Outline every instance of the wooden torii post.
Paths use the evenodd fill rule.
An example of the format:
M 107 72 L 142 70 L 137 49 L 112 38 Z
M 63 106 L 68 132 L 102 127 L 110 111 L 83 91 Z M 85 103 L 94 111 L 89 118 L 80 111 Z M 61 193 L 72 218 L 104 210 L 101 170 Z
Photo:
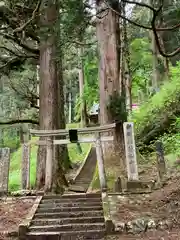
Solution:
M 95 143 L 98 167 L 99 176 L 101 188 L 101 191 L 106 191 L 107 189 L 107 184 L 105 170 L 103 152 L 102 146 L 102 142 L 112 141 L 114 140 L 114 136 L 101 136 L 101 133 L 108 132 L 114 129 L 116 125 L 115 123 L 107 125 L 94 127 L 85 128 L 73 129 L 73 130 L 77 132 L 77 139 L 73 142 L 82 143 Z M 48 130 L 35 130 L 31 129 L 29 134 L 39 137 L 45 137 L 48 139 L 42 141 L 38 140 L 33 140 L 28 143 L 30 144 L 43 145 L 47 146 L 46 148 L 47 152 L 46 157 L 46 163 L 45 184 L 45 188 L 46 192 L 51 190 L 52 182 L 53 159 L 54 155 L 54 146 L 59 145 L 64 145 L 72 143 L 69 136 L 70 132 L 72 129 Z M 84 134 L 94 134 L 94 136 L 90 137 L 84 137 L 78 138 L 79 134 L 83 135 Z M 58 140 L 54 139 L 55 137 L 56 136 L 63 136 L 67 138 Z

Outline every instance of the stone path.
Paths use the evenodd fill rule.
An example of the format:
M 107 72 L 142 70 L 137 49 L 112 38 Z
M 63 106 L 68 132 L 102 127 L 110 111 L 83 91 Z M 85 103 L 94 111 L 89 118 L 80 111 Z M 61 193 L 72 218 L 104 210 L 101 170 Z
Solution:
M 61 240 L 90 239 L 104 239 L 106 233 L 104 215 L 101 194 L 94 194 L 71 194 L 60 196 L 61 195 L 44 196 L 41 201 L 31 222 L 30 226 L 26 235 L 26 239 L 30 240 L 34 240 L 51 239 L 56 240 L 63 239 Z
M 69 191 L 78 192 L 87 192 L 88 189 L 93 178 L 94 173 L 95 171 L 97 159 L 96 155 L 96 151 L 95 147 L 91 147 L 91 149 L 85 161 L 81 167 L 80 171 L 76 178 L 75 179 L 74 183 L 69 186 L 68 193 Z

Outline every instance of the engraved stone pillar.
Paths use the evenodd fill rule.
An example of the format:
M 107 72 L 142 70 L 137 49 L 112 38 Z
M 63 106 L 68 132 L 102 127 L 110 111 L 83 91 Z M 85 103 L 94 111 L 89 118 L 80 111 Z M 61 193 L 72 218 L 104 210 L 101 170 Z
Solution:
M 23 145 L 22 162 L 22 189 L 29 189 L 30 187 L 30 145 L 28 143 L 24 143 Z
M 134 134 L 134 127 L 133 123 L 129 122 L 125 122 L 123 125 L 124 133 L 125 144 L 126 160 L 128 176 L 128 180 L 139 180 L 138 172 L 137 161 L 136 154 L 136 150 Z
M 1 148 L 0 151 L 0 192 L 7 193 L 8 191 L 9 172 L 10 162 L 10 149 L 8 148 Z
M 159 178 L 160 182 L 161 181 L 166 173 L 166 166 L 164 156 L 164 152 L 163 143 L 161 141 L 157 141 L 156 144 L 157 161 L 157 167 Z

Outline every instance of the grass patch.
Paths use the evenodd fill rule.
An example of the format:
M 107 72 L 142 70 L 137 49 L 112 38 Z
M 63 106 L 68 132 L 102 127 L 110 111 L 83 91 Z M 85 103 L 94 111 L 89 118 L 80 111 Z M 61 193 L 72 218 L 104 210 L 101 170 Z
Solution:
M 178 157 L 175 153 L 171 153 L 167 155 L 166 154 L 165 158 L 168 165 L 168 167 L 170 167 L 174 166 L 175 163 Z M 179 168 L 180 166 L 176 166 Z
M 21 171 L 22 151 L 22 147 L 20 147 L 17 151 L 11 154 L 10 170 L 9 177 L 9 191 L 15 191 L 21 189 Z M 73 163 L 83 161 L 90 147 L 90 144 L 86 143 L 82 143 L 81 146 L 82 150 L 82 154 L 81 154 L 78 152 L 76 144 L 68 144 L 68 148 L 69 156 L 71 160 Z M 36 146 L 32 146 L 31 149 L 31 155 L 30 162 L 31 160 L 30 167 L 30 176 L 31 186 L 34 186 L 35 182 L 36 174 L 36 165 L 37 153 L 38 147 Z M 78 124 L 69 124 L 68 123 L 67 128 L 77 128 L 78 126 Z M 36 139 L 38 138 L 33 138 Z
M 115 179 L 114 171 L 110 171 L 110 170 L 109 168 L 107 172 L 106 170 L 106 177 L 108 188 L 111 191 L 113 191 L 114 187 Z M 96 168 L 90 188 L 93 190 L 98 189 L 100 189 L 100 183 L 98 171 L 98 166 L 96 166 Z
M 176 67 L 171 67 L 171 78 L 167 83 L 166 81 L 162 87 L 161 85 L 161 90 L 148 100 L 148 102 L 144 103 L 137 112 L 133 112 L 132 117 L 132 119 L 135 123 L 136 134 L 140 136 L 138 137 L 144 136 L 145 132 L 145 130 L 148 132 L 153 129 L 153 127 L 157 126 L 161 123 L 164 118 L 170 119 L 174 117 L 179 110 L 180 96 L 180 83 L 179 79 L 180 73 L 180 61 Z

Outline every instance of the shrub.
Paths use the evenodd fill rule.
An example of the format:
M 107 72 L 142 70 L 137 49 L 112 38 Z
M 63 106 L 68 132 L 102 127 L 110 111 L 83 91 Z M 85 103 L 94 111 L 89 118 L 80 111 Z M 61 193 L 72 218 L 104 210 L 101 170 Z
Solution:
M 140 107 L 139 111 L 133 113 L 132 115 L 132 119 L 135 123 L 135 127 L 137 138 L 140 142 L 144 136 L 144 138 L 145 138 L 147 134 L 155 128 L 161 126 L 162 129 L 163 127 L 162 122 L 166 121 L 167 128 L 169 128 L 169 125 L 176 121 L 176 118 L 180 112 L 180 83 L 179 79 L 180 75 L 180 62 L 179 62 L 176 67 L 171 67 L 171 79 L 167 82 L 165 82 L 163 86 L 162 84 L 161 90 L 152 97 L 145 103 Z M 164 129 L 164 131 L 166 130 L 168 129 Z

